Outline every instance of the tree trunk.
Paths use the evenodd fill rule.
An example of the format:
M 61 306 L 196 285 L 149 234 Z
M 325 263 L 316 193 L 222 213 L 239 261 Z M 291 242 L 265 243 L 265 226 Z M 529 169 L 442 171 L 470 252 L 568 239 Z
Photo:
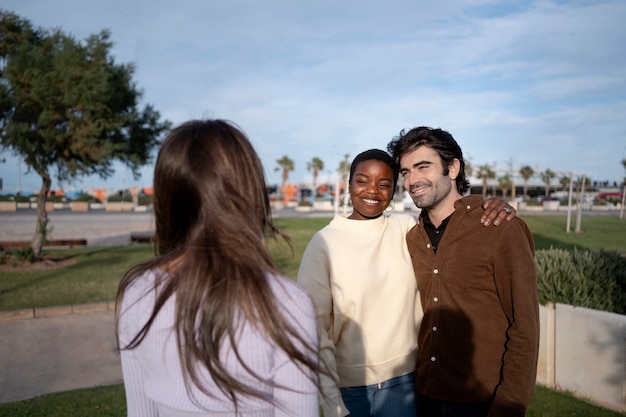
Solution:
M 42 178 L 42 183 L 37 200 L 37 216 L 36 229 L 31 243 L 31 247 L 35 258 L 39 258 L 41 253 L 42 246 L 47 240 L 47 230 L 48 218 L 46 208 L 47 195 L 51 188 L 51 178 L 47 175 L 40 174 Z

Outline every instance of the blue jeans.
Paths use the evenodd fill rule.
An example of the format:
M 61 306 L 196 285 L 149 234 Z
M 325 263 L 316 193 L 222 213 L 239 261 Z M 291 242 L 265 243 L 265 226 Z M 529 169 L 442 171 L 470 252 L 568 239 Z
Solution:
M 416 393 L 417 414 L 421 417 L 483 417 L 487 416 L 491 402 L 456 402 L 432 399 Z
M 357 387 L 341 388 L 341 392 L 343 400 L 350 413 L 351 417 L 416 417 L 415 392 L 415 373 L 411 373 L 403 376 L 393 378 L 378 384 Z

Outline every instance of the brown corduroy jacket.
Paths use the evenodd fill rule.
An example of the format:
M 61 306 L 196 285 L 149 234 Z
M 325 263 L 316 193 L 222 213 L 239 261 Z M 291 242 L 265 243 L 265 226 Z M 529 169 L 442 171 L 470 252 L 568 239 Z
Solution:
M 526 224 L 518 218 L 497 225 L 483 226 L 479 220 L 483 213 L 481 196 L 469 196 L 455 202 L 455 211 L 451 217 L 435 254 L 421 222 L 408 232 L 407 241 L 418 283 L 424 316 L 418 338 L 419 350 L 416 388 L 418 392 L 431 398 L 451 401 L 470 402 L 492 401 L 489 416 L 523 416 L 534 392 L 539 338 L 538 300 L 533 238 Z

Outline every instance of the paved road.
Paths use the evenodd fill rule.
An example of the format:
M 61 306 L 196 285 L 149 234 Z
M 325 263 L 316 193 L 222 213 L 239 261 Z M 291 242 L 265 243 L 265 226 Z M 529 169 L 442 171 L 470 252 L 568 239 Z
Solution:
M 109 385 L 123 382 L 119 358 L 115 350 L 114 317 L 113 310 L 96 310 L 100 306 L 94 305 L 94 311 L 85 311 L 72 314 L 60 311 L 58 315 L 35 318 L 22 318 L 0 319 L 0 403 L 22 400 L 50 393 L 104 385 Z
M 62 209 L 48 213 L 49 221 L 49 239 L 87 239 L 88 246 L 121 245 L 128 243 L 131 233 L 141 233 L 154 231 L 154 218 L 152 212 L 108 212 L 101 210 L 94 210 L 86 212 L 73 212 L 68 209 Z M 21 209 L 15 212 L 0 212 L 0 241 L 9 241 L 30 240 L 34 234 L 36 223 L 36 211 L 32 209 Z M 276 210 L 273 214 L 274 218 L 289 217 L 332 217 L 333 212 L 325 211 L 299 212 L 292 208 L 287 208 L 280 210 Z
M 48 214 L 49 239 L 87 239 L 88 246 L 121 245 L 128 243 L 131 233 L 154 231 L 154 219 L 151 212 L 107 212 L 103 211 L 75 212 L 68 210 L 57 210 Z M 36 220 L 36 212 L 32 209 L 24 209 L 13 212 L 0 212 L 0 241 L 13 241 L 30 240 L 35 232 Z

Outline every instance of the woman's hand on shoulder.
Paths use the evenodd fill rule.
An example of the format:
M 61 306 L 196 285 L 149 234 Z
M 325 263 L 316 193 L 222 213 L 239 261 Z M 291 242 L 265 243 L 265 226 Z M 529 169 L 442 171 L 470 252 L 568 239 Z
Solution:
M 517 215 L 517 211 L 507 202 L 499 198 L 492 197 L 482 202 L 482 206 L 485 211 L 481 217 L 481 222 L 485 227 L 492 223 L 496 226 L 500 224 L 504 220 L 511 221 Z

